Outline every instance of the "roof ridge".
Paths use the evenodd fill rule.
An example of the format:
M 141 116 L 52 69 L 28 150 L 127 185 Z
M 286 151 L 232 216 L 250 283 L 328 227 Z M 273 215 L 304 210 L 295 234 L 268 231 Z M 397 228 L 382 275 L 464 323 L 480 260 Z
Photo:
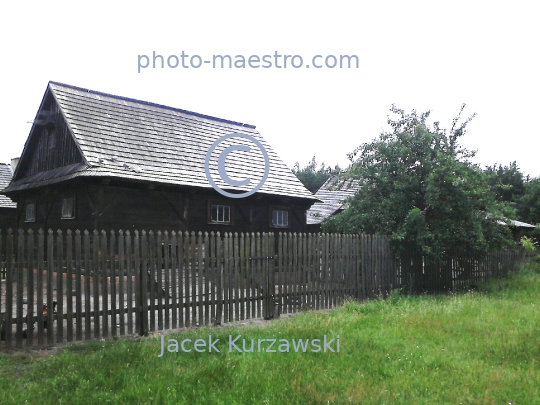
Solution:
M 49 84 L 52 84 L 65 87 L 98 95 L 136 103 L 170 110 L 187 114 L 216 121 L 235 125 L 252 129 L 256 129 L 256 125 L 247 124 L 235 121 L 220 118 L 187 110 L 182 109 L 146 101 L 136 99 L 93 90 L 63 83 L 54 81 L 49 81 Z

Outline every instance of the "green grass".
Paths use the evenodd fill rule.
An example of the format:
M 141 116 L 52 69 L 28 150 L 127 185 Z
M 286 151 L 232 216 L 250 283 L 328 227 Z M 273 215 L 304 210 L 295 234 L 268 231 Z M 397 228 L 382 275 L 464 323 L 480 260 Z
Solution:
M 220 338 L 223 343 L 230 334 L 250 338 L 315 338 L 340 335 L 340 353 L 228 353 L 224 344 L 217 345 L 222 353 L 167 353 L 159 359 L 161 339 L 157 337 L 79 344 L 64 348 L 51 356 L 40 356 L 30 352 L 0 354 L 0 404 L 63 404 L 362 404 L 540 404 L 540 273 L 528 268 L 508 279 L 491 281 L 476 292 L 441 296 L 404 297 L 394 293 L 387 301 L 373 301 L 363 305 L 351 302 L 331 312 L 307 312 L 259 327 L 201 329 L 168 335 L 166 339 Z

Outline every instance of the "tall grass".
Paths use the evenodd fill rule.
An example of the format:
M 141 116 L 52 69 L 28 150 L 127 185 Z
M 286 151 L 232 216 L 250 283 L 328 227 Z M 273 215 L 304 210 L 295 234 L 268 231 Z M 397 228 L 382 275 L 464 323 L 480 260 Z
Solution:
M 146 338 L 79 344 L 63 348 L 55 355 L 41 356 L 32 351 L 0 355 L 0 403 L 65 404 L 408 404 L 540 404 L 540 273 L 529 267 L 507 279 L 491 281 L 473 292 L 452 295 L 408 297 L 393 293 L 388 299 L 368 302 L 364 305 L 349 301 L 338 309 L 327 312 L 307 312 L 260 327 L 198 329 L 167 335 L 166 339 L 208 339 L 208 335 L 226 341 L 229 335 L 240 334 L 247 339 L 272 338 L 292 340 L 340 336 L 340 353 L 312 353 L 236 353 L 223 350 L 219 353 L 167 353 L 159 359 L 161 336 Z

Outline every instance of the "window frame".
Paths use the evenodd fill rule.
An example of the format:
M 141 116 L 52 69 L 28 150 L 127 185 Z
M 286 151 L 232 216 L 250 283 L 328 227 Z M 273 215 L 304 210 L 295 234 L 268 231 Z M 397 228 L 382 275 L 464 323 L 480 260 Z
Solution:
M 283 229 L 290 228 L 290 216 L 291 210 L 289 207 L 279 206 L 271 206 L 269 212 L 269 226 L 273 228 L 279 228 Z M 274 211 L 279 211 L 286 212 L 287 214 L 287 224 L 285 225 L 278 225 L 274 224 L 273 217 Z
M 35 223 L 37 219 L 37 204 L 35 199 L 31 199 L 29 200 L 25 200 L 24 209 L 25 220 L 23 221 L 26 223 Z M 28 207 L 33 204 L 33 210 L 34 208 L 33 215 L 33 219 L 28 219 L 27 212 L 28 214 Z
M 61 200 L 61 220 L 71 220 L 76 218 L 76 196 L 73 194 L 65 194 L 67 195 L 62 195 Z M 72 208 L 71 206 L 72 215 L 68 217 L 69 216 L 64 216 L 64 201 L 70 199 L 72 199 Z
M 207 216 L 208 220 L 208 224 L 219 225 L 224 225 L 226 226 L 234 224 L 234 217 L 233 213 L 234 213 L 233 205 L 227 202 L 211 200 L 208 200 L 208 214 Z M 229 211 L 229 221 L 220 221 L 212 219 L 212 210 L 214 206 L 221 207 L 228 207 Z M 218 218 L 219 216 L 219 210 L 218 212 Z

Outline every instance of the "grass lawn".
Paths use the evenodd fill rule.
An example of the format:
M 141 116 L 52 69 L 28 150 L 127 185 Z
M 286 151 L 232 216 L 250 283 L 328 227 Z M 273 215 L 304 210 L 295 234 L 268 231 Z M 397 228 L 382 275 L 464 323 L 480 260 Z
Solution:
M 352 302 L 332 311 L 303 313 L 273 322 L 266 326 L 205 328 L 166 335 L 163 341 L 192 339 L 185 347 L 192 352 L 167 353 L 160 357 L 162 336 L 70 345 L 44 357 L 36 352 L 0 353 L 0 404 L 332 404 L 540 404 L 540 271 L 529 268 L 507 279 L 490 281 L 474 292 L 441 296 L 404 297 L 394 293 L 388 300 L 371 301 L 362 306 Z M 324 339 L 334 339 L 330 350 L 317 352 L 311 343 L 305 353 L 292 347 L 286 352 L 286 343 L 299 339 Z M 235 343 L 243 351 L 242 339 L 246 340 L 247 349 L 255 338 L 254 352 L 229 351 L 229 336 L 243 335 Z M 220 352 L 211 351 L 199 341 L 199 352 L 193 351 L 195 339 L 209 340 L 221 339 L 215 346 Z M 265 352 L 271 342 L 261 342 L 261 353 L 256 339 L 277 339 L 276 352 Z M 337 353 L 337 335 L 341 345 Z

